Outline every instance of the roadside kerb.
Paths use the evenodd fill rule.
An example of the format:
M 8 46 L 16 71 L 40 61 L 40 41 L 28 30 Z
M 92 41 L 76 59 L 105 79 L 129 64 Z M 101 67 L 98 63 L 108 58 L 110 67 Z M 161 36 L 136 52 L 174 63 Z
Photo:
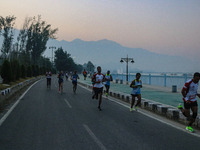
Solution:
M 187 118 L 183 116 L 177 108 L 172 106 L 156 102 L 152 100 L 142 98 L 141 102 L 141 106 L 139 106 L 143 109 L 145 109 L 160 115 L 165 116 L 165 117 L 181 123 L 183 124 L 187 124 L 188 123 Z M 119 99 L 130 104 L 131 100 L 131 98 L 130 94 L 122 93 L 123 92 L 110 91 L 109 94 L 109 96 Z M 197 117 L 196 122 L 195 120 L 194 126 L 200 129 L 200 117 Z M 78 83 L 86 87 L 89 86 L 85 83 L 80 82 Z M 135 104 L 137 102 L 137 98 L 136 100 Z
M 10 98 L 16 93 L 26 86 L 27 86 L 40 79 L 42 78 L 40 77 L 35 77 L 37 78 L 27 80 L 23 82 L 16 84 L 16 85 L 6 89 L 0 91 L 0 108 L 4 102 L 8 99 Z

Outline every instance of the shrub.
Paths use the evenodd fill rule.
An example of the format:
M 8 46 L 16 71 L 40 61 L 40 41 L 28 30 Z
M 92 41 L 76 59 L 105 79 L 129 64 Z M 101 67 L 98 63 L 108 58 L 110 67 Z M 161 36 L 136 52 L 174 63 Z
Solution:
M 3 63 L 1 70 L 1 76 L 3 79 L 3 83 L 7 83 L 11 82 L 11 66 L 9 61 L 7 60 L 6 59 Z
M 32 68 L 33 67 L 29 66 L 27 68 L 27 77 L 32 77 Z
M 24 65 L 22 63 L 21 68 L 21 77 L 24 78 L 26 77 L 26 69 Z

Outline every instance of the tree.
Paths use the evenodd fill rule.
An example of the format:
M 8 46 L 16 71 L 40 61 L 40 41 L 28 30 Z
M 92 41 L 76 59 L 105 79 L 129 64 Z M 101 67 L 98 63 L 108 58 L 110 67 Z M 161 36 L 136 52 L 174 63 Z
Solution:
M 89 72 L 94 72 L 95 67 L 91 61 L 88 61 L 86 70 L 91 71 Z
M 3 79 L 3 83 L 7 83 L 11 82 L 11 69 L 10 62 L 7 60 L 6 59 L 3 63 L 1 70 L 1 76 Z
M 79 72 L 77 73 L 81 73 L 83 69 L 83 66 L 80 64 L 79 63 L 76 67 L 76 70 Z
M 27 37 L 26 50 L 30 52 L 31 53 L 32 63 L 34 64 L 38 64 L 38 59 L 43 53 L 46 49 L 46 45 L 49 38 L 55 39 L 56 38 L 55 35 L 58 30 L 57 28 L 55 29 L 51 29 L 51 25 L 46 23 L 46 22 L 41 20 L 41 16 L 40 15 L 36 18 L 37 17 L 33 17 L 32 21 L 27 31 Z
M 64 52 L 62 48 L 63 47 L 59 48 L 55 51 L 55 65 L 57 69 L 57 70 L 70 71 L 77 70 L 77 69 L 81 67 L 79 66 L 78 65 L 74 63 L 74 61 L 66 51 Z
M 21 77 L 24 78 L 26 77 L 26 69 L 24 65 L 22 63 L 21 68 Z
M 27 68 L 27 77 L 32 77 L 32 68 L 33 67 L 29 66 Z
M 12 81 L 14 81 L 19 80 L 21 71 L 19 70 L 21 70 L 20 67 L 18 60 L 13 60 L 10 62 L 11 68 L 11 75 Z
M 19 55 L 21 64 L 27 65 L 27 66 L 31 64 L 31 56 L 30 51 L 26 48 L 27 46 L 28 35 L 28 31 L 32 18 L 30 18 L 26 17 L 24 22 L 23 27 L 20 31 L 20 32 L 17 38 L 17 42 L 16 47 L 17 47 L 17 51 L 19 51 Z
M 4 40 L 3 38 L 3 42 L 1 50 L 2 54 L 4 58 L 7 58 L 10 51 L 11 51 L 13 39 L 13 27 L 15 23 L 14 20 L 15 22 L 16 17 L 12 16 L 8 16 L 4 18 L 1 15 L 0 18 L 0 31 L 4 30 L 3 31 L 3 35 L 2 33 Z
M 40 66 L 44 66 L 46 72 L 47 71 L 50 71 L 54 68 L 52 67 L 53 65 L 49 58 L 41 57 L 40 60 Z

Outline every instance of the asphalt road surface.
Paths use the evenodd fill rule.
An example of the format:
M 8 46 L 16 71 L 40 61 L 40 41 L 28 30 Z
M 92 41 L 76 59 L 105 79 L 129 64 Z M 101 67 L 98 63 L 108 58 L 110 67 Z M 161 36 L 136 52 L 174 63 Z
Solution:
M 108 99 L 103 98 L 102 107 L 102 111 L 97 110 L 98 101 L 91 98 L 92 92 L 79 86 L 76 94 L 73 93 L 72 88 L 72 83 L 69 81 L 64 81 L 64 94 L 58 94 L 58 83 L 56 78 L 52 78 L 52 82 L 51 89 L 47 89 L 45 79 L 41 80 L 32 86 L 18 103 L 5 120 L 1 118 L 0 133 L 0 150 L 131 150 L 129 149 L 139 150 L 200 150 L 200 138 L 191 134 L 180 130 L 135 111 L 131 113 L 128 108 L 123 106 Z

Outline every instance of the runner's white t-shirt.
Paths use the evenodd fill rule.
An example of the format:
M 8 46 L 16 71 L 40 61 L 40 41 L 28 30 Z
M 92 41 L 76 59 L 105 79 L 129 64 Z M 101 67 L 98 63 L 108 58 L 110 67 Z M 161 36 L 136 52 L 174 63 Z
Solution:
M 183 88 L 184 89 L 186 90 L 186 97 L 182 99 L 185 101 L 189 101 L 187 100 L 192 101 L 197 101 L 196 94 L 197 96 L 198 84 L 199 83 L 195 83 L 194 84 L 193 79 L 189 79 L 191 80 L 188 80 L 185 84 Z
M 95 81 L 100 81 L 100 83 L 96 83 L 94 84 L 94 88 L 102 88 L 104 86 L 102 80 L 103 82 L 103 80 L 105 77 L 106 76 L 101 73 L 100 75 L 98 74 L 96 74 L 94 75 Z

